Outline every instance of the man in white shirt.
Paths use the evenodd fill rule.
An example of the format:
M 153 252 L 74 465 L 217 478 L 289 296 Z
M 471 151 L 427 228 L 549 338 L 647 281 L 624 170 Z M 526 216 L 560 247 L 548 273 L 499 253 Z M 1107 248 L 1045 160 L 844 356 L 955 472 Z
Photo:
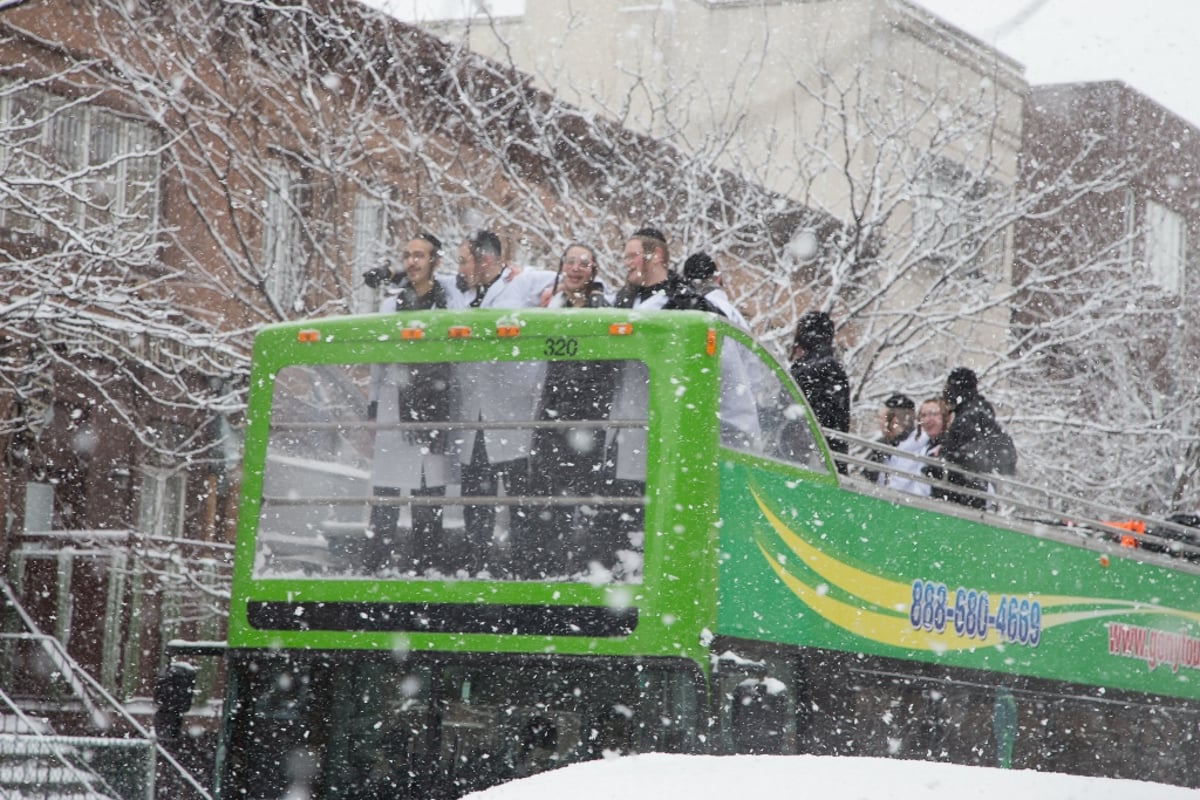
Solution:
M 542 290 L 553 282 L 556 274 L 553 270 L 515 267 L 502 260 L 502 247 L 499 237 L 490 231 L 479 231 L 460 245 L 458 250 L 459 284 L 468 306 L 482 308 L 515 308 L 538 307 Z
M 901 393 L 895 393 L 886 399 L 879 413 L 881 436 L 878 441 L 882 444 L 908 453 L 921 454 L 928 439 L 916 423 L 914 402 L 907 396 Z M 912 494 L 928 494 L 928 485 L 907 475 L 919 475 L 923 464 L 919 461 L 880 451 L 872 451 L 867 458 L 881 465 L 880 470 L 864 469 L 864 475 L 873 482 Z
M 459 286 L 469 306 L 479 308 L 537 308 L 542 291 L 554 281 L 555 271 L 511 266 L 503 261 L 501 241 L 492 231 L 479 231 L 459 246 Z M 460 363 L 457 378 L 463 388 L 462 419 L 487 423 L 530 422 L 536 418 L 536 404 L 541 396 L 545 370 L 544 362 Z M 529 494 L 529 459 L 532 431 L 528 428 L 483 428 L 464 431 L 460 444 L 463 496 L 497 496 L 500 480 L 508 496 L 521 496 Z M 489 563 L 497 513 L 492 505 L 464 506 L 464 518 L 472 574 L 483 569 L 495 573 L 500 565 Z M 515 541 L 524 536 L 531 511 L 522 505 L 509 507 L 510 535 Z
M 640 310 L 699 310 L 722 315 L 722 311 L 691 289 L 681 277 L 669 269 L 669 249 L 664 235 L 655 228 L 641 228 L 626 241 L 623 256 L 627 272 L 625 285 L 617 295 L 615 306 Z M 620 428 L 610 433 L 606 456 L 609 472 L 607 494 L 619 497 L 644 497 L 646 479 L 647 433 L 644 428 Z M 611 419 L 615 421 L 646 419 L 649 389 L 644 364 L 628 361 L 623 365 L 614 397 Z M 597 529 L 611 540 L 610 553 L 626 549 L 643 535 L 644 521 L 641 509 L 614 507 L 601 513 Z

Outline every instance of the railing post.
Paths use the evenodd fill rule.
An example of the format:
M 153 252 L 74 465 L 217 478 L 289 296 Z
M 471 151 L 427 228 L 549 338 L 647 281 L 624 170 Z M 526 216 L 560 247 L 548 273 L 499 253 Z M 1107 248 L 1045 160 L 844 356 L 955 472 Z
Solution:
M 55 608 L 56 617 L 54 628 L 54 636 L 62 645 L 64 649 L 69 648 L 71 635 L 71 621 L 73 609 L 72 585 L 76 552 L 73 547 L 65 547 L 59 550 L 56 559 L 56 572 L 57 590 Z
M 106 607 L 101 658 L 100 683 L 109 691 L 119 696 L 121 692 L 117 684 L 117 677 L 121 659 L 123 622 L 122 605 L 125 596 L 128 560 L 126 551 L 114 549 L 108 553 L 109 564 L 106 600 Z
M 154 739 L 146 742 L 146 776 L 144 800 L 155 800 L 156 790 L 157 766 L 157 750 Z M 156 737 L 156 735 L 152 730 L 150 736 Z
M 141 629 L 139 624 L 145 593 L 144 556 L 143 551 L 144 543 L 142 534 L 136 531 L 131 535 L 130 552 L 132 557 L 129 564 L 128 613 L 122 617 L 129 620 L 126 632 L 123 656 L 122 677 L 119 697 L 123 702 L 134 695 L 141 670 Z

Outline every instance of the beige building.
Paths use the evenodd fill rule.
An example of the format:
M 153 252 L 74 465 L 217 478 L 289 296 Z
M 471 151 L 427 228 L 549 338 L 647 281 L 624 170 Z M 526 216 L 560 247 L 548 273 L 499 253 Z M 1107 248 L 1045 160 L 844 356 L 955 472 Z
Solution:
M 893 386 L 910 386 L 961 362 L 983 368 L 1003 353 L 1008 336 L 1012 259 L 1010 216 L 1003 213 L 1016 183 L 1023 97 L 1028 88 L 1018 63 L 906 0 L 728 2 L 700 0 L 562 2 L 558 0 L 495 0 L 490 3 L 394 3 L 437 34 L 532 75 L 535 83 L 565 100 L 682 148 L 844 224 L 833 247 L 812 242 L 813 231 L 801 226 L 772 269 L 807 271 L 807 285 L 790 296 L 795 305 L 820 304 L 854 325 L 846 356 L 859 364 L 884 364 L 882 372 L 857 375 L 856 397 L 863 401 Z M 707 246 L 684 231 L 671 232 L 689 248 Z M 935 357 L 913 369 L 914 345 Z M 926 336 L 918 332 L 934 316 L 941 320 Z M 930 293 L 930 288 L 946 282 L 956 291 Z M 947 309 L 961 314 L 958 322 L 945 320 Z M 783 337 L 786 332 L 759 329 L 762 335 Z
M 822 206 L 849 213 L 852 204 L 843 182 L 833 175 L 814 176 L 802 167 L 829 124 L 829 114 L 844 109 L 867 116 L 884 102 L 913 122 L 913 134 L 937 127 L 932 118 L 919 125 L 927 108 L 940 117 L 962 111 L 995 113 L 989 141 L 960 141 L 950 148 L 969 169 L 982 169 L 987 145 L 997 149 L 994 168 L 998 177 L 1012 183 L 1020 140 L 1021 97 L 1025 88 L 1020 65 L 911 3 L 900 0 L 839 0 L 835 2 L 683 0 L 668 2 L 526 0 L 520 3 L 491 3 L 499 16 L 427 22 L 439 35 L 466 41 L 473 50 L 521 69 L 566 102 L 597 111 L 639 131 L 701 149 L 721 143 L 731 167 L 762 174 L 770 188 L 793 197 L 816 197 Z M 855 151 L 850 158 L 862 168 L 873 154 Z

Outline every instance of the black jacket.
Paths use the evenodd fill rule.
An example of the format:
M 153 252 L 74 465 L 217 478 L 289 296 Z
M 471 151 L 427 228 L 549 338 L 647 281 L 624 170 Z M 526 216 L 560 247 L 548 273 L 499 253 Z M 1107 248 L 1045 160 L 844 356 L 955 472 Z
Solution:
M 845 370 L 832 352 L 810 352 L 792 363 L 790 370 L 794 379 L 804 394 L 822 427 L 848 432 L 850 419 L 849 383 Z
M 956 405 L 950 425 L 943 434 L 940 455 L 950 465 L 977 473 L 995 472 L 997 466 L 988 458 L 986 443 L 990 436 L 999 429 L 993 406 L 979 394 L 969 394 Z M 981 492 L 987 490 L 987 481 L 974 478 L 952 469 L 947 471 L 946 480 L 951 483 Z M 977 508 L 986 508 L 986 500 L 944 490 L 935 490 L 935 495 L 965 505 Z
M 667 298 L 663 310 L 698 310 L 725 316 L 724 312 L 700 294 L 686 281 L 674 271 L 668 273 L 667 280 L 653 286 L 637 287 L 626 285 L 618 293 L 614 305 L 619 308 L 631 308 L 638 297 L 647 297 L 656 292 L 664 292 Z
M 791 374 L 808 401 L 820 425 L 825 428 L 848 432 L 850 423 L 850 401 L 849 382 L 846 372 L 834 354 L 831 343 L 826 346 L 816 346 L 790 365 Z M 833 451 L 843 453 L 849 452 L 845 440 L 830 438 L 829 445 Z
M 426 422 L 438 422 L 448 420 L 450 415 L 452 373 L 448 363 L 412 363 L 407 366 L 409 379 L 408 386 L 399 390 L 398 403 L 399 420 L 403 421 Z M 401 280 L 396 298 L 396 308 L 397 312 L 447 307 L 447 299 L 443 287 L 436 281 L 424 295 L 418 295 L 408 280 Z M 435 430 L 410 431 L 406 436 L 413 443 L 429 447 L 431 453 L 442 454 L 446 452 L 448 438 L 445 431 Z

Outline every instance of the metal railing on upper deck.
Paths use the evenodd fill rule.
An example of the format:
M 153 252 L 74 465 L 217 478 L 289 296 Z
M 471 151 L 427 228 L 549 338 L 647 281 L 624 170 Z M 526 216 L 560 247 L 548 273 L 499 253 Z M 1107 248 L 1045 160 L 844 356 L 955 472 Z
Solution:
M 879 442 L 839 431 L 825 430 L 825 436 L 844 440 L 850 447 L 850 454 L 834 453 L 835 460 L 846 464 L 848 474 L 841 476 L 842 486 L 862 491 L 869 491 L 936 511 L 981 519 L 986 522 L 1042 535 L 1053 534 L 1083 540 L 1090 540 L 1166 556 L 1200 566 L 1200 530 L 1165 519 L 1135 513 L 1104 502 L 1086 499 L 1023 481 L 1015 476 L 973 473 L 953 466 L 944 460 L 886 446 Z M 886 481 L 871 483 L 863 471 L 896 476 L 954 494 L 976 499 L 982 503 L 982 509 L 941 499 L 935 499 L 891 488 Z M 960 473 L 989 487 L 983 492 L 924 472 L 907 471 L 856 453 L 873 451 L 908 462 Z

